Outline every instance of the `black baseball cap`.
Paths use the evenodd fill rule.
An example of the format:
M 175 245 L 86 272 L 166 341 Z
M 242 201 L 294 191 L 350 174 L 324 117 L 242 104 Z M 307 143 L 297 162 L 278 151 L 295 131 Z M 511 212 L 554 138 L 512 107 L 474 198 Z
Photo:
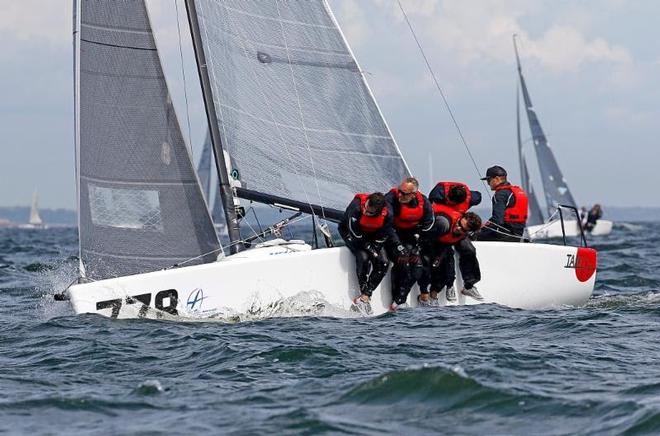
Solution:
M 486 180 L 490 178 L 499 177 L 497 176 L 502 176 L 506 177 L 507 176 L 507 172 L 506 171 L 503 167 L 495 165 L 487 169 L 486 173 L 486 177 L 480 179 L 482 180 Z

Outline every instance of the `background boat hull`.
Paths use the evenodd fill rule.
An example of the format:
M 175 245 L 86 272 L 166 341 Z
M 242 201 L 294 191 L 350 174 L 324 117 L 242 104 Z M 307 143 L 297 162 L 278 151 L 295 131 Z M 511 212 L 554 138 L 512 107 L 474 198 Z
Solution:
M 544 224 L 526 227 L 530 238 L 530 239 L 535 240 L 558 238 L 562 237 L 561 220 L 556 220 L 552 222 Z M 613 222 L 608 220 L 598 220 L 591 232 L 585 232 L 586 235 L 599 236 L 607 235 L 611 233 L 613 226 Z M 565 220 L 564 225 L 567 238 L 568 237 L 576 237 L 580 235 L 580 230 L 576 220 Z

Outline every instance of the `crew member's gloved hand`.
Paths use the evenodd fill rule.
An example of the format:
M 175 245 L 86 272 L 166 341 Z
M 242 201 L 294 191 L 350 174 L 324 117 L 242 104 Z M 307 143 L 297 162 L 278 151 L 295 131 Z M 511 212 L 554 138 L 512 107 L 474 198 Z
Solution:
M 396 260 L 397 264 L 401 265 L 405 265 L 409 263 L 409 253 L 407 249 L 402 245 L 401 244 L 396 247 L 396 251 L 397 255 Z
M 371 257 L 375 258 L 379 258 L 380 247 L 377 246 L 377 244 L 371 243 L 366 243 L 364 247 L 365 251 L 367 251 Z

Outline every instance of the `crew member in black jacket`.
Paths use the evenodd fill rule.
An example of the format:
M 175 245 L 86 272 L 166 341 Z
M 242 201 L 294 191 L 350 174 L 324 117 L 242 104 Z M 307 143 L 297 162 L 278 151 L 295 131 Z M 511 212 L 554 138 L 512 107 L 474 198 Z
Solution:
M 343 217 L 338 226 L 338 230 L 346 245 L 356 257 L 356 269 L 361 295 L 354 299 L 354 305 L 360 311 L 369 313 L 371 310 L 369 302 L 373 291 L 380 283 L 387 272 L 389 262 L 385 250 L 385 243 L 400 244 L 393 228 L 393 213 L 381 192 L 371 194 L 361 193 L 357 194 L 346 210 Z
M 483 241 L 495 241 L 520 242 L 523 235 L 528 213 L 528 196 L 520 187 L 508 183 L 506 170 L 500 166 L 494 166 L 487 169 L 486 176 L 481 180 L 486 180 L 491 190 L 496 192 L 492 198 L 492 215 L 479 233 L 478 240 Z
M 393 212 L 393 225 L 399 241 L 392 240 L 387 250 L 393 265 L 391 277 L 392 299 L 390 310 L 396 310 L 397 306 L 404 304 L 413 285 L 419 283 L 421 293 L 428 293 L 428 287 L 429 279 L 424 277 L 425 270 L 420 245 L 433 228 L 434 218 L 430 202 L 419 190 L 419 182 L 413 177 L 408 177 L 397 187 L 390 190 L 386 195 L 386 199 Z
M 438 302 L 438 295 L 445 287 L 447 302 L 456 301 L 456 292 L 454 288 L 454 284 L 456 277 L 454 257 L 454 249 L 459 255 L 459 265 L 465 289 L 469 293 L 476 283 L 481 280 L 480 266 L 476 254 L 476 249 L 470 239 L 466 237 L 459 240 L 445 248 L 442 263 L 444 271 L 437 266 L 432 265 L 432 280 L 430 292 L 430 300 L 427 300 L 425 295 L 420 295 L 420 304 L 428 303 L 435 306 Z M 429 195 L 434 213 L 448 217 L 453 211 L 465 214 L 471 207 L 480 204 L 482 198 L 480 191 L 470 190 L 466 184 L 461 182 L 444 181 L 438 182 Z M 437 262 L 438 256 L 434 256 L 433 262 Z

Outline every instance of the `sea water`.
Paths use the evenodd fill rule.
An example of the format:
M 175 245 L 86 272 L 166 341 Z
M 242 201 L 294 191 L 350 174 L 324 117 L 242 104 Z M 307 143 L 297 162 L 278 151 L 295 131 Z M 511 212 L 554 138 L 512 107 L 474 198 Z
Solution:
M 287 315 L 276 318 L 254 316 L 237 322 L 178 322 L 167 320 L 114 320 L 94 315 L 74 315 L 68 303 L 54 302 L 51 295 L 64 289 L 76 276 L 76 229 L 0 230 L 0 432 L 47 434 L 309 434 L 314 433 L 381 434 L 388 433 L 411 434 L 651 434 L 660 432 L 660 222 L 617 225 L 611 235 L 590 241 L 600 254 L 595 294 L 585 307 L 558 310 L 526 311 L 491 305 L 405 310 L 375 318 L 359 318 L 341 311 L 330 313 L 312 298 L 286 302 L 266 315 Z

